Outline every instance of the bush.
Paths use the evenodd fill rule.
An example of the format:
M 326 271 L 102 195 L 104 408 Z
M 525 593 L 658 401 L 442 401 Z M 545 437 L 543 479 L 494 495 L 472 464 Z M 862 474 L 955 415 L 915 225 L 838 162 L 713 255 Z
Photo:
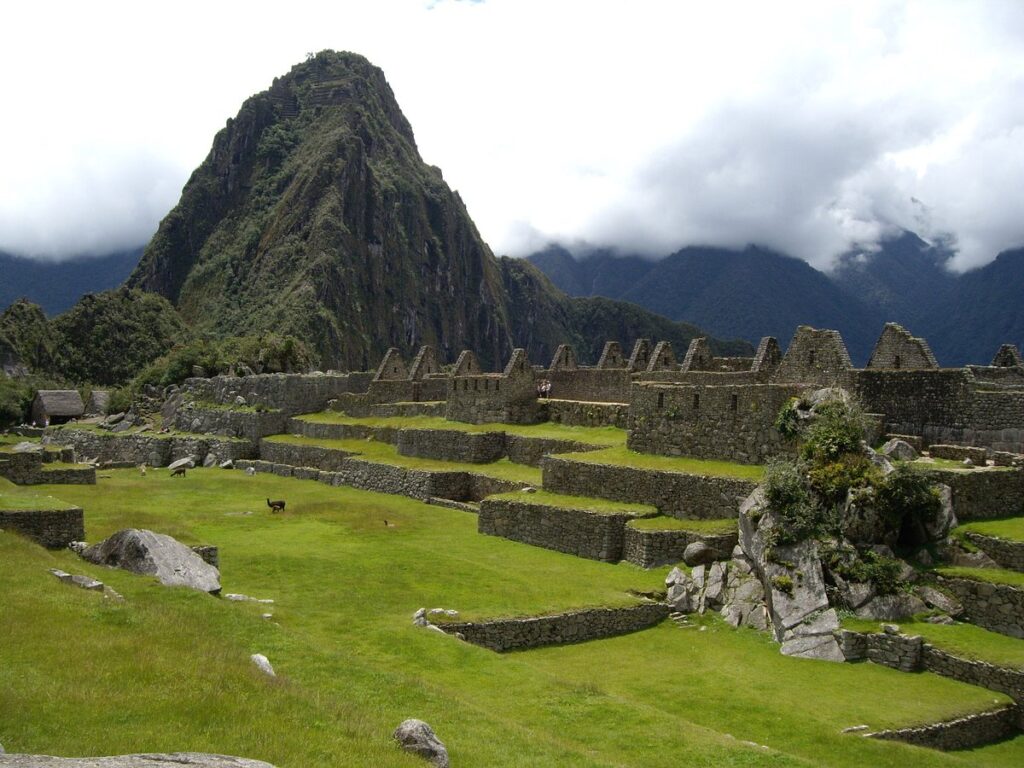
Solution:
M 856 554 L 852 549 L 842 550 L 835 549 L 825 555 L 825 562 L 831 572 L 849 581 L 859 583 L 871 583 L 879 595 L 893 594 L 903 589 L 905 583 L 899 578 L 904 565 L 898 560 L 881 555 L 869 550 Z
M 837 460 L 846 454 L 859 453 L 865 433 L 864 417 L 860 410 L 855 406 L 837 400 L 824 403 L 818 406 L 815 417 L 807 430 L 801 452 L 803 458 L 819 465 Z
M 820 531 L 826 520 L 826 513 L 814 497 L 806 478 L 807 465 L 783 460 L 775 460 L 766 465 L 764 483 L 765 498 L 776 517 L 776 524 L 773 530 L 771 544 L 789 544 L 799 542 Z
M 26 422 L 32 398 L 32 389 L 0 373 L 0 430 Z
M 800 433 L 799 428 L 800 418 L 798 412 L 806 406 L 800 398 L 792 397 L 787 402 L 782 408 L 776 418 L 774 425 L 785 440 L 790 441 L 797 439 Z
M 811 467 L 808 472 L 811 486 L 827 505 L 838 505 L 844 503 L 850 489 L 870 487 L 880 480 L 881 476 L 879 471 L 867 457 L 862 454 L 847 453 L 837 460 Z
M 895 527 L 909 518 L 913 523 L 932 523 L 937 517 L 941 509 L 941 503 L 937 492 L 932 487 L 928 477 L 916 469 L 906 464 L 899 464 L 893 472 L 879 482 L 876 487 L 876 508 Z

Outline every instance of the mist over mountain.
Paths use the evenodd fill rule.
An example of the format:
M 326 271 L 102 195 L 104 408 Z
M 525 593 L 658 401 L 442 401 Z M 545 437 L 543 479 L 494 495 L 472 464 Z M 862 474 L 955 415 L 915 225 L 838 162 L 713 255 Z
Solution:
M 576 258 L 567 250 L 554 244 L 528 258 L 547 273 L 555 284 L 574 296 L 604 296 L 630 301 L 670 318 L 696 324 L 712 333 L 755 341 L 762 335 L 775 335 L 784 346 L 799 323 L 840 330 L 856 365 L 865 363 L 885 321 L 897 321 L 928 340 L 942 366 L 989 362 L 1000 343 L 1024 344 L 1024 304 L 1019 298 L 1024 287 L 1024 248 L 1006 252 L 984 267 L 959 275 L 945 269 L 952 254 L 948 249 L 926 243 L 911 232 L 884 241 L 877 253 L 844 255 L 832 273 L 820 272 L 802 261 L 754 246 L 738 251 L 714 248 L 687 247 L 658 261 L 596 249 Z
M 142 247 L 103 256 L 53 262 L 19 257 L 0 251 L 0 310 L 22 297 L 42 307 L 46 314 L 51 316 L 67 310 L 86 294 L 109 290 L 121 284 L 136 266 L 142 253 Z

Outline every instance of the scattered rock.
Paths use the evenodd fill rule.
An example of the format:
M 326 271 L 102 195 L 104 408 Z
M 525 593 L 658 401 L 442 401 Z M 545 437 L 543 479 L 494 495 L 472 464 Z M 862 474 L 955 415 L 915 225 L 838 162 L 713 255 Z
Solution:
M 413 615 L 412 623 L 416 626 L 424 627 L 430 624 L 426 617 L 426 608 L 420 608 Z
M 417 719 L 407 719 L 400 724 L 393 733 L 393 737 L 403 749 L 425 758 L 436 768 L 449 768 L 449 759 L 446 747 L 437 737 L 432 728 L 426 723 Z
M 256 470 L 254 467 L 250 466 L 251 467 L 247 467 L 245 471 L 248 476 L 253 476 L 256 474 Z
M 276 674 L 271 664 L 266 656 L 262 654 L 257 653 L 251 655 L 250 659 L 259 670 L 271 677 L 276 677 Z
M 83 541 L 73 541 L 68 544 L 68 549 L 74 552 L 79 555 L 88 548 L 88 544 Z
M 15 453 L 37 453 L 43 451 L 43 444 L 35 442 L 24 441 L 16 444 L 10 450 Z
M 959 524 L 953 508 L 952 493 L 950 486 L 938 483 L 935 487 L 938 493 L 940 502 L 940 510 L 933 520 L 923 522 L 924 529 L 930 541 L 935 542 L 943 540 L 949 535 L 950 531 Z
M 521 492 L 528 494 L 532 494 L 537 492 L 537 488 L 530 486 L 526 486 L 521 489 Z
M 205 457 L 203 461 L 203 468 L 212 468 L 216 463 L 216 458 L 212 453 L 208 453 Z
M 988 568 L 999 568 L 998 564 L 990 557 L 983 552 L 965 552 L 961 550 L 954 550 L 951 564 L 961 567 Z
M 696 610 L 699 598 L 699 589 L 693 578 L 678 568 L 673 568 L 666 578 L 665 584 L 668 589 L 666 600 L 667 604 L 676 611 L 687 613 Z
M 175 753 L 163 754 L 151 753 L 104 757 L 69 758 L 40 755 L 4 754 L 0 761 L 2 768 L 168 768 L 168 766 L 188 766 L 192 768 L 275 768 L 272 764 L 261 761 L 230 756 L 200 753 Z
M 244 406 L 248 404 L 246 400 L 243 396 L 239 395 L 235 397 L 235 405 L 240 406 Z
M 715 552 L 702 540 L 691 542 L 685 549 L 683 555 L 683 561 L 689 566 L 707 565 L 715 561 Z
M 244 602 L 251 602 L 263 604 L 272 604 L 276 601 L 268 598 L 262 599 L 254 598 L 245 594 L 235 593 L 229 593 L 224 595 L 223 594 L 224 599 L 231 601 Z
M 234 469 L 234 464 L 233 460 L 229 459 L 218 465 L 220 469 Z
M 850 733 L 864 731 L 869 729 L 869 725 L 855 725 L 857 726 L 852 726 L 842 729 L 840 733 Z
M 221 588 L 218 569 L 210 565 L 188 547 L 169 536 L 142 529 L 125 529 L 114 534 L 104 541 L 85 549 L 80 555 L 85 559 L 96 564 L 118 567 L 137 573 L 156 576 L 161 583 L 168 586 L 183 586 L 211 593 L 219 593 Z
M 907 442 L 898 438 L 894 438 L 886 442 L 881 449 L 882 454 L 896 460 L 909 461 L 915 461 L 918 457 L 918 452 Z
M 924 602 L 915 595 L 904 592 L 894 594 L 877 596 L 856 610 L 855 614 L 858 618 L 882 621 L 897 621 L 911 618 L 916 613 L 923 612 L 926 608 Z
M 195 457 L 190 455 L 189 456 L 179 459 L 169 464 L 167 468 L 170 470 L 174 470 L 182 467 L 189 468 L 194 468 L 195 464 Z
M 893 624 L 882 624 L 881 628 L 884 634 L 891 635 L 900 635 L 900 626 Z
M 261 618 L 266 619 L 264 620 L 269 620 L 273 618 L 273 614 L 271 613 L 263 613 L 262 615 L 261 613 Z
M 924 602 L 926 606 L 943 611 L 951 616 L 958 616 L 962 614 L 964 609 L 959 601 L 943 592 L 930 586 L 925 585 L 914 588 L 916 593 Z

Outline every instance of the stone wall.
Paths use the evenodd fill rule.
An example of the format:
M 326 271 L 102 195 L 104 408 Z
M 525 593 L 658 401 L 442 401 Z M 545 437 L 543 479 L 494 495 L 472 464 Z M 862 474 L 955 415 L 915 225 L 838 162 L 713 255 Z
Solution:
M 438 626 L 447 633 L 460 636 L 467 642 L 499 652 L 522 650 L 546 646 L 581 642 L 635 632 L 655 625 L 667 617 L 669 610 L 663 603 L 645 603 L 634 607 L 622 608 L 594 608 L 546 616 L 478 622 L 444 623 Z
M 841 382 L 843 377 L 853 367 L 845 345 L 838 331 L 814 329 L 808 326 L 799 326 L 773 375 L 773 381 L 780 384 L 787 383 L 813 384 L 819 386 L 832 386 Z
M 557 493 L 588 496 L 655 506 L 663 514 L 684 519 L 736 518 L 739 506 L 756 487 L 755 481 L 738 479 L 574 461 L 556 457 L 547 457 L 541 461 L 544 489 Z
M 269 440 L 261 440 L 259 446 L 259 453 L 261 460 L 277 464 L 284 464 L 297 467 L 311 467 L 328 471 L 337 471 L 342 467 L 345 461 L 353 453 L 339 449 L 312 445 L 304 445 L 280 442 Z
M 629 448 L 642 452 L 669 455 L 682 455 L 758 464 L 773 456 L 794 451 L 793 446 L 785 441 L 774 426 L 778 413 L 788 400 L 799 395 L 804 388 L 793 385 L 714 386 L 684 385 L 636 384 L 633 388 L 629 412 Z
M 634 513 L 602 513 L 538 503 L 523 499 L 499 499 L 483 499 L 480 506 L 478 528 L 481 534 L 492 535 L 586 558 L 616 563 L 622 559 L 625 524 L 638 516 Z
M 0 530 L 7 532 L 16 532 L 33 540 L 44 547 L 56 549 L 63 548 L 73 541 L 81 541 L 85 539 L 84 526 L 84 516 L 82 508 L 70 507 L 65 509 L 41 510 L 8 510 L 0 509 Z
M 1024 514 L 1024 471 L 1018 468 L 1009 469 L 964 471 L 935 469 L 930 468 L 925 471 L 935 482 L 945 484 L 951 488 L 953 507 L 959 521 L 963 522 L 1012 516 Z
M 7 452 L 0 452 L 0 476 L 5 478 L 18 485 L 33 484 L 36 476 L 41 472 L 43 463 L 43 455 L 39 452 L 34 451 L 21 453 Z
M 0 452 L 0 476 L 5 478 L 18 485 L 59 484 L 96 484 L 95 468 L 88 466 L 78 466 L 54 468 L 48 465 L 56 461 L 75 462 L 75 453 L 73 449 L 56 450 L 48 449 L 42 452 L 34 451 L 22 453 Z
M 318 439 L 347 440 L 363 440 L 368 439 L 395 444 L 397 440 L 398 428 L 372 426 L 357 424 L 340 424 L 308 422 L 301 419 L 290 419 L 286 426 L 286 431 L 291 434 Z
M 906 329 L 895 323 L 886 323 L 882 333 L 877 342 L 866 367 L 870 369 L 938 369 L 938 364 L 928 344 L 924 339 L 912 336 Z
M 619 369 L 579 368 L 564 370 L 549 370 L 543 375 L 552 383 L 551 398 L 563 400 L 609 403 L 628 403 L 632 375 L 624 367 Z
M 963 682 L 1006 694 L 1012 697 L 1019 703 L 1024 702 L 1024 670 L 999 667 L 986 662 L 958 657 L 925 643 L 922 652 L 922 667 L 928 671 Z
M 504 433 L 505 453 L 513 463 L 539 467 L 544 457 L 551 454 L 599 451 L 603 446 L 564 440 L 529 437 Z
M 996 710 L 966 716 L 955 720 L 908 728 L 870 733 L 868 737 L 883 740 L 898 741 L 917 746 L 946 751 L 969 749 L 1000 741 L 1020 734 L 1021 712 L 1017 706 L 1009 705 Z
M 940 583 L 955 595 L 963 606 L 968 619 L 973 623 L 990 630 L 1014 637 L 1024 639 L 1024 589 L 1011 586 L 967 579 L 940 577 Z
M 629 407 L 627 403 L 609 403 L 580 402 L 568 400 L 547 399 L 540 402 L 541 412 L 541 419 L 570 426 L 602 427 L 607 425 L 626 429 L 628 418 Z
M 96 468 L 91 466 L 80 466 L 56 468 L 48 468 L 44 466 L 43 470 L 37 474 L 30 484 L 94 485 L 96 481 Z
M 686 547 L 695 542 L 702 541 L 713 551 L 716 559 L 728 559 L 737 543 L 738 533 L 706 535 L 696 531 L 678 530 L 666 530 L 662 531 L 633 528 L 627 524 L 624 534 L 622 559 L 644 568 L 650 568 L 682 562 Z
M 123 435 L 93 432 L 85 430 L 65 429 L 49 432 L 53 441 L 74 447 L 78 457 L 94 459 L 102 463 L 145 464 L 156 467 L 165 466 L 174 461 L 191 455 L 195 457 L 197 464 L 203 464 L 208 459 L 217 465 L 225 461 L 250 458 L 256 456 L 256 446 L 253 442 L 219 438 L 168 436 L 160 436 L 151 434 Z
M 448 381 L 446 416 L 449 420 L 480 424 L 485 423 L 534 423 L 539 419 L 535 374 L 523 349 L 516 348 L 502 373 L 479 373 L 460 375 L 458 370 Z
M 181 388 L 191 399 L 228 405 L 234 404 L 237 396 L 243 397 L 248 405 L 261 405 L 291 415 L 325 410 L 329 400 L 334 399 L 345 393 L 365 393 L 374 374 L 365 372 L 341 374 L 267 374 L 235 377 L 227 376 L 187 379 Z
M 1024 573 L 1024 541 L 1009 540 L 968 531 L 965 535 L 969 541 L 980 549 L 1002 567 L 1008 569 Z
M 499 431 L 493 432 L 469 433 L 457 430 L 415 429 L 400 429 L 397 434 L 397 451 L 401 455 L 457 462 L 478 463 L 488 463 L 499 460 L 506 455 L 505 434 Z
M 175 412 L 173 425 L 175 429 L 186 432 L 202 433 L 256 441 L 263 437 L 284 432 L 290 418 L 284 413 L 279 411 L 259 412 L 244 410 L 231 410 L 224 408 L 205 408 L 200 404 L 190 403 L 182 404 Z

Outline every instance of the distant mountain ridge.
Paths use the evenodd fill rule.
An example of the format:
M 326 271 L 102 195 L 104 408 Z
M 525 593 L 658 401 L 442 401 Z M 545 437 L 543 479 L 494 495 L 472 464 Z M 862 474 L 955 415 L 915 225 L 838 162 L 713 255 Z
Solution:
M 143 250 L 141 246 L 135 249 L 116 252 L 107 255 L 54 262 L 25 258 L 0 252 L 0 311 L 20 298 L 25 298 L 41 307 L 49 317 L 71 308 L 83 295 L 112 289 L 122 284 L 138 263 Z
M 833 274 L 822 273 L 802 261 L 755 246 L 740 251 L 717 248 L 688 247 L 657 261 L 598 249 L 578 259 L 556 244 L 527 257 L 567 293 L 580 296 L 601 295 L 633 302 L 675 320 L 690 322 L 719 335 L 744 338 L 752 342 L 764 335 L 775 335 L 784 346 L 799 323 L 840 330 L 856 364 L 864 365 L 885 322 L 896 321 L 928 340 L 941 365 L 954 366 L 969 363 L 988 363 L 1001 343 L 1024 344 L 1024 248 L 1005 252 L 984 267 L 958 276 L 944 267 L 951 252 L 928 244 L 910 232 L 884 242 L 876 254 L 843 257 Z

